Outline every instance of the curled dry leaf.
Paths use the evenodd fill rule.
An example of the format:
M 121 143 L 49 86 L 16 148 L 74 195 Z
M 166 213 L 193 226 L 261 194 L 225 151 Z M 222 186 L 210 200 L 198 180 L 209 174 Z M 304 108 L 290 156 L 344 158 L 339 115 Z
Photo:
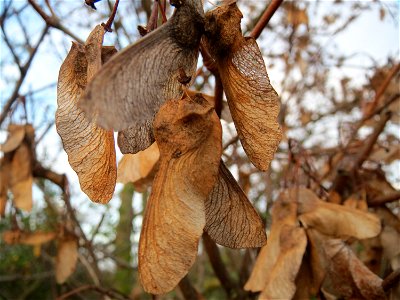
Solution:
M 323 250 L 327 254 L 328 260 L 327 280 L 324 285 L 327 290 L 337 296 L 347 299 L 386 299 L 386 297 L 382 287 L 382 279 L 369 270 L 357 257 L 343 241 L 338 239 L 325 239 L 323 246 Z
M 267 170 L 282 137 L 282 132 L 277 120 L 280 105 L 278 96 L 270 83 L 262 55 L 254 38 L 246 38 L 242 36 L 240 25 L 242 15 L 235 3 L 228 5 L 222 5 L 206 14 L 206 21 L 205 30 L 207 44 L 211 54 L 217 63 L 218 69 L 227 98 L 231 114 L 244 149 L 253 164 L 262 171 Z
M 258 256 L 251 275 L 244 288 L 247 290 L 254 292 L 262 291 L 266 287 L 269 274 L 278 260 L 281 253 L 281 242 L 282 228 L 285 226 L 290 226 L 287 228 L 296 228 L 297 220 L 297 204 L 295 200 L 294 194 L 296 190 L 293 189 L 282 192 L 272 208 L 272 223 L 267 245 L 262 248 Z
M 132 182 L 138 191 L 143 191 L 147 183 L 152 182 L 157 168 L 160 155 L 157 143 L 153 143 L 150 147 L 143 151 L 141 151 L 135 154 L 125 154 L 122 158 L 118 165 L 117 176 L 117 182 L 124 183 Z
M 219 168 L 219 176 L 217 182 L 208 197 L 205 203 L 206 224 L 204 229 L 216 243 L 227 247 L 234 248 L 262 247 L 266 242 L 266 236 L 263 223 L 258 214 L 236 181 L 222 161 Z
M 78 242 L 76 238 L 71 236 L 68 236 L 58 241 L 56 263 L 55 267 L 56 275 L 56 280 L 58 284 L 64 283 L 68 278 L 75 270 L 78 257 Z
M 198 242 L 202 234 L 205 223 L 205 201 L 217 179 L 222 148 L 222 129 L 218 118 L 211 105 L 198 94 L 193 100 L 187 97 L 181 100 L 171 100 L 164 104 L 156 116 L 154 123 L 154 133 L 160 152 L 160 166 L 153 183 L 153 188 L 146 207 L 139 245 L 139 267 L 140 281 L 146 291 L 155 294 L 165 293 L 173 289 L 186 274 L 194 262 L 197 252 Z
M 150 146 L 154 140 L 152 134 L 152 121 L 160 106 L 167 100 L 180 98 L 182 94 L 182 85 L 178 80 L 183 71 L 193 82 L 197 64 L 198 50 L 201 36 L 203 32 L 204 14 L 201 0 L 186 0 L 176 9 L 172 17 L 164 24 L 156 30 L 148 34 L 137 42 L 123 50 L 106 64 L 90 83 L 80 104 L 90 119 L 95 119 L 104 128 L 122 131 L 119 141 L 119 145 L 124 153 L 135 153 Z M 132 135 L 138 137 L 131 140 Z
M 102 129 L 93 122 L 87 120 L 82 111 L 77 105 L 78 100 L 82 95 L 88 82 L 101 67 L 102 59 L 107 60 L 116 50 L 112 47 L 102 47 L 103 38 L 105 32 L 103 27 L 99 25 L 91 32 L 84 46 L 73 42 L 70 52 L 61 67 L 58 80 L 57 95 L 58 108 L 56 114 L 56 125 L 57 131 L 61 138 L 71 166 L 78 175 L 82 191 L 86 193 L 93 202 L 107 203 L 111 198 L 114 191 L 116 179 L 116 157 L 113 132 Z
M 14 230 L 10 231 L 5 231 L 2 236 L 3 240 L 8 244 L 21 244 L 35 246 L 43 244 L 48 242 L 54 239 L 56 235 L 55 232 L 45 232 L 37 231 L 29 233 L 30 232 L 25 232 L 18 230 Z
M 360 239 L 375 237 L 381 232 L 381 224 L 379 218 L 374 214 L 332 203 L 325 202 L 321 200 L 310 190 L 304 188 L 300 188 L 298 197 L 299 205 L 299 219 L 306 228 L 314 228 L 323 233 L 330 236 L 337 237 L 351 236 Z
M 25 126 L 23 125 L 10 124 L 8 127 L 8 135 L 7 139 L 4 144 L 0 144 L 0 151 L 7 153 L 15 150 L 22 142 L 25 136 Z

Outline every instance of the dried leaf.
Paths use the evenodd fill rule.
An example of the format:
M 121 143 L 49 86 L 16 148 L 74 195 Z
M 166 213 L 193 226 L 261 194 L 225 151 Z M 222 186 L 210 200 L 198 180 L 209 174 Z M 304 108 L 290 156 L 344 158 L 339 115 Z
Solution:
M 282 132 L 277 120 L 280 105 L 278 96 L 270 83 L 262 55 L 255 40 L 251 38 L 243 38 L 240 28 L 240 21 L 242 15 L 235 3 L 230 5 L 223 5 L 211 11 L 206 14 L 206 34 L 208 46 L 213 57 L 216 61 L 233 119 L 241 142 L 246 153 L 254 165 L 261 170 L 267 170 L 282 137 Z
M 98 118 L 97 123 L 105 128 L 120 131 L 134 126 L 136 130 L 150 137 L 149 126 L 159 108 L 166 100 L 179 98 L 182 94 L 182 84 L 178 81 L 183 71 L 186 76 L 191 76 L 191 82 L 193 82 L 196 69 L 199 43 L 202 33 L 204 15 L 201 0 L 185 0 L 175 11 L 173 15 L 167 22 L 132 45 L 123 50 L 106 64 L 90 83 L 80 104 L 90 119 Z M 143 150 L 147 147 L 137 140 L 136 150 Z M 136 126 L 142 126 L 142 129 L 138 130 Z
M 8 127 L 8 135 L 7 139 L 4 144 L 0 144 L 0 151 L 7 153 L 15 150 L 22 142 L 25 136 L 25 126 L 23 125 L 10 124 Z
M 266 286 L 260 295 L 260 299 L 291 299 L 296 291 L 296 287 L 295 283 L 297 275 L 299 271 L 307 243 L 307 240 L 305 232 L 303 228 L 296 227 L 288 225 L 284 225 L 281 230 L 280 239 L 280 252 L 277 260 L 272 269 L 267 271 Z
M 294 228 L 297 222 L 296 218 L 297 216 L 297 204 L 295 200 L 296 190 L 292 189 L 281 193 L 278 199 L 274 204 L 272 208 L 272 223 L 267 245 L 262 248 L 258 256 L 251 275 L 244 288 L 247 290 L 254 292 L 262 291 L 267 284 L 268 274 L 273 268 L 278 259 L 281 250 L 280 241 L 282 228 L 287 225 Z
M 102 47 L 104 28 L 98 24 L 91 33 L 84 46 L 74 42 L 69 53 L 61 67 L 58 82 L 58 106 L 56 114 L 56 123 L 57 131 L 61 138 L 71 166 L 78 175 L 82 191 L 86 193 L 93 202 L 107 203 L 111 198 L 114 191 L 116 179 L 116 158 L 113 132 L 102 129 L 93 122 L 88 121 L 81 110 L 77 105 L 77 101 L 82 95 L 87 83 L 101 67 L 102 59 L 107 59 L 112 53 L 110 47 Z
M 211 105 L 198 94 L 193 100 L 187 97 L 181 100 L 171 100 L 163 105 L 155 118 L 154 125 L 154 133 L 160 152 L 160 167 L 154 180 L 152 191 L 146 207 L 139 245 L 139 267 L 140 281 L 146 291 L 155 294 L 165 293 L 173 289 L 186 274 L 196 259 L 198 242 L 202 234 L 205 223 L 205 201 L 217 179 L 222 147 L 222 134 L 220 122 Z
M 373 214 L 356 209 L 322 201 L 310 190 L 303 188 L 299 188 L 299 219 L 305 228 L 314 228 L 323 233 L 334 237 L 347 236 L 352 236 L 361 239 L 370 238 L 378 235 L 381 229 L 381 224 L 379 218 Z
M 348 246 L 338 239 L 326 239 L 324 242 L 323 248 L 328 257 L 329 266 L 327 274 L 328 278 L 328 283 L 325 287 L 330 286 L 332 289 L 327 291 L 339 296 L 348 299 L 385 299 L 386 297 L 382 287 L 382 279 L 377 276 L 364 265 L 351 250 Z
M 55 232 L 46 232 L 36 231 L 31 233 L 25 232 L 18 230 L 13 230 L 11 231 L 5 231 L 2 236 L 4 241 L 8 244 L 21 244 L 35 246 L 43 244 L 48 242 L 54 239 L 56 235 Z
M 10 168 L 9 187 L 13 194 L 13 198 L 14 204 L 17 208 L 28 211 L 32 210 L 32 185 L 33 181 L 32 172 L 32 155 L 31 151 L 29 147 L 26 143 L 22 143 L 13 154 L 9 168 Z
M 69 237 L 59 240 L 57 251 L 56 264 L 55 266 L 56 278 L 57 283 L 60 284 L 64 283 L 75 270 L 78 256 L 78 242 L 76 238 L 72 237 Z
M 266 243 L 266 236 L 263 223 L 258 214 L 223 162 L 221 162 L 219 169 L 219 176 L 217 182 L 208 197 L 205 203 L 206 224 L 204 229 L 217 244 L 232 248 L 238 248 L 261 247 Z
M 117 178 L 117 182 L 124 183 L 132 182 L 139 191 L 143 191 L 146 184 L 144 183 L 148 182 L 151 183 L 154 177 L 156 168 L 158 167 L 157 161 L 158 162 L 160 155 L 157 143 L 155 143 L 145 150 L 139 152 L 135 154 L 125 154 L 122 158 L 118 165 Z

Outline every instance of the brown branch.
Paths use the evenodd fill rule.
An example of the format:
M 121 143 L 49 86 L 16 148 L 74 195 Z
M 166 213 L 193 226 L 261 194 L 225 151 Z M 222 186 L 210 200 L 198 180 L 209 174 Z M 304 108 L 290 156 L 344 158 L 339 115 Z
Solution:
M 275 13 L 283 1 L 284 0 L 272 0 L 257 23 L 253 29 L 250 34 L 250 37 L 252 37 L 256 39 L 259 37 L 263 30 L 269 22 L 272 17 Z
M 204 298 L 199 294 L 199 293 L 192 285 L 188 277 L 188 275 L 186 275 L 179 283 L 178 285 L 183 295 L 185 300 L 199 300 Z
M 44 167 L 37 161 L 34 162 L 33 175 L 36 177 L 44 178 L 49 180 L 60 187 L 63 193 L 64 202 L 65 202 L 68 213 L 70 217 L 80 231 L 80 234 L 85 243 L 85 246 L 88 251 L 90 256 L 92 259 L 92 267 L 97 275 L 98 282 L 102 283 L 102 277 L 100 271 L 98 267 L 97 258 L 95 254 L 91 243 L 84 232 L 77 218 L 74 210 L 70 202 L 70 198 L 68 180 L 65 174 L 59 174 L 51 170 Z
M 33 0 L 28 0 L 28 1 L 38 14 L 39 14 L 49 27 L 52 27 L 62 31 L 66 34 L 68 35 L 78 42 L 82 44 L 85 42 L 82 40 L 72 32 L 66 27 L 65 26 L 61 24 L 60 20 L 55 16 L 48 16 L 37 3 Z
M 236 289 L 237 288 L 234 282 L 231 280 L 220 255 L 218 247 L 215 243 L 205 231 L 203 234 L 203 242 L 204 246 L 209 258 L 210 262 L 215 274 L 229 297 L 231 297 Z
M 398 63 L 398 64 L 392 67 L 388 74 L 376 93 L 373 101 L 369 109 L 370 112 L 374 110 L 378 104 L 380 99 L 389 85 L 391 81 L 394 77 L 400 70 L 400 63 Z
M 29 57 L 27 61 L 23 66 L 20 73 L 20 77 L 17 82 L 11 95 L 4 105 L 2 113 L 0 115 L 0 125 L 3 123 L 7 116 L 10 109 L 13 104 L 19 97 L 19 91 L 23 83 L 29 69 L 34 58 L 37 53 L 39 47 L 43 41 L 48 31 L 49 27 L 47 26 L 46 26 L 43 31 L 36 45 L 33 49 L 31 49 Z
M 399 199 L 400 199 L 400 191 L 396 191 L 373 199 L 370 199 L 367 201 L 369 206 L 380 206 L 386 204 L 386 203 L 395 201 Z
M 399 283 L 400 279 L 400 268 L 398 268 L 398 269 L 394 271 L 385 278 L 382 283 L 382 287 L 385 292 L 389 291 L 392 288 L 397 284 Z
M 381 120 L 376 125 L 372 134 L 369 136 L 356 159 L 353 167 L 353 171 L 361 167 L 363 163 L 368 157 L 371 151 L 379 136 L 385 128 L 386 124 L 390 119 L 392 114 L 389 110 L 381 116 Z
M 92 285 L 85 285 L 77 288 L 64 294 L 57 298 L 57 300 L 61 300 L 66 299 L 73 295 L 78 294 L 85 291 L 90 290 L 96 291 L 98 293 L 109 297 L 112 299 L 124 300 L 128 300 L 132 299 L 130 298 L 124 294 L 116 290 L 112 289 L 113 290 L 108 290 L 98 286 Z
M 113 10 L 108 20 L 105 24 L 103 23 L 101 24 L 107 32 L 112 32 L 112 31 L 111 27 L 114 21 L 117 11 L 119 3 L 119 0 L 116 0 L 115 4 L 114 5 Z

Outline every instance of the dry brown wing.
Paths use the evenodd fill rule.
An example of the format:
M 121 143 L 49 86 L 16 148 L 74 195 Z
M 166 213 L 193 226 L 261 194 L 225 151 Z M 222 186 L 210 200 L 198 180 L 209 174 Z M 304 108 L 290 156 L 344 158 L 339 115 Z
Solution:
M 113 132 L 105 130 L 99 127 L 93 122 L 88 121 L 80 108 L 76 105 L 83 93 L 88 80 L 96 73 L 101 66 L 102 50 L 102 44 L 104 33 L 104 28 L 98 25 L 92 32 L 84 46 L 74 43 L 67 57 L 61 67 L 59 75 L 57 97 L 58 106 L 56 114 L 56 125 L 57 131 L 62 139 L 64 148 L 68 155 L 68 159 L 71 166 L 78 175 L 82 191 L 85 192 L 92 201 L 103 203 L 107 203 L 111 198 L 113 194 L 116 180 L 116 161 L 114 139 Z M 104 52 L 109 53 L 109 47 L 106 47 Z
M 297 223 L 297 204 L 296 199 L 297 189 L 292 189 L 282 192 L 272 208 L 272 223 L 267 245 L 262 248 L 258 256 L 251 275 L 244 288 L 249 291 L 256 292 L 264 290 L 271 272 L 275 264 L 278 260 L 281 250 L 281 240 L 282 228 L 285 226 L 289 226 L 289 228 L 295 228 Z
M 299 188 L 299 193 L 298 197 L 299 201 L 299 219 L 305 228 L 316 228 L 321 233 L 336 237 L 352 236 L 361 239 L 376 237 L 381 231 L 381 223 L 378 217 L 373 214 L 341 205 L 322 201 L 311 190 L 303 188 Z
M 124 130 L 118 132 L 118 138 L 117 140 L 120 151 L 124 154 L 134 154 L 140 151 L 147 149 L 155 140 L 153 134 L 152 126 L 151 121 L 147 121 L 142 125 L 137 124 L 130 127 Z
M 254 165 L 261 170 L 266 171 L 273 158 L 282 137 L 282 132 L 277 120 L 280 106 L 279 102 L 279 98 L 269 81 L 262 55 L 255 40 L 251 38 L 246 38 L 239 48 L 231 54 L 231 58 L 226 61 L 226 67 L 220 69 L 223 84 L 231 114 L 234 122 L 241 142 L 246 153 Z
M 221 126 L 218 118 L 211 106 L 207 104 L 206 100 L 196 97 L 194 101 L 187 98 L 180 100 L 172 100 L 163 105 L 157 115 L 154 123 L 156 140 L 160 150 L 160 168 L 154 180 L 153 188 L 146 207 L 139 245 L 139 267 L 140 281 L 146 291 L 155 294 L 165 293 L 173 289 L 186 274 L 194 262 L 197 255 L 198 242 L 202 234 L 205 223 L 205 212 L 204 203 L 217 179 L 219 163 L 222 150 L 221 135 Z
M 206 224 L 204 229 L 217 244 L 232 248 L 243 248 L 262 247 L 266 242 L 266 235 L 263 223 L 260 217 L 230 172 L 221 160 L 219 171 L 219 176 L 216 184 L 205 202 L 206 220 Z
M 16 149 L 12 157 L 11 163 L 9 166 L 10 170 L 9 177 L 9 187 L 13 195 L 14 205 L 18 208 L 28 211 L 32 210 L 32 186 L 33 182 L 32 169 L 32 155 L 31 150 L 27 143 L 23 143 Z
M 0 151 L 7 153 L 15 150 L 22 142 L 25 136 L 25 126 L 23 125 L 10 124 L 8 127 L 8 137 L 4 144 L 0 144 Z
M 75 271 L 78 257 L 78 240 L 74 237 L 65 237 L 67 238 L 60 239 L 58 243 L 55 270 L 56 274 L 56 280 L 58 284 L 64 283 L 70 276 Z
M 205 30 L 206 42 L 211 54 L 216 61 L 232 117 L 242 144 L 245 151 L 252 163 L 261 170 L 267 170 L 282 137 L 282 132 L 277 120 L 280 107 L 279 97 L 270 83 L 262 55 L 255 40 L 251 38 L 246 38 L 242 36 L 240 25 L 242 14 L 235 3 L 229 3 L 222 5 L 211 11 L 207 12 Z
M 120 131 L 133 126 L 140 126 L 147 122 L 151 123 L 155 114 L 159 108 L 166 100 L 179 98 L 182 94 L 182 85 L 177 81 L 182 69 L 187 76 L 193 76 L 196 70 L 198 50 L 203 24 L 203 9 L 201 0 L 186 0 L 175 12 L 173 16 L 165 24 L 122 51 L 108 62 L 95 77 L 88 87 L 79 105 L 91 120 L 97 117 L 96 122 L 105 128 Z

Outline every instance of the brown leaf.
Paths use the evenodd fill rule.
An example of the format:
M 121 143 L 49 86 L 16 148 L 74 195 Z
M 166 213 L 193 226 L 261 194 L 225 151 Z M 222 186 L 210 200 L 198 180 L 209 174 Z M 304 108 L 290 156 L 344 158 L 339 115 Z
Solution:
M 258 256 L 251 275 L 244 288 L 247 290 L 254 292 L 262 291 L 267 284 L 268 274 L 273 268 L 278 259 L 281 250 L 280 241 L 282 228 L 286 225 L 294 228 L 297 222 L 296 218 L 297 216 L 297 204 L 294 197 L 296 190 L 295 189 L 282 192 L 272 207 L 272 223 L 267 245 L 262 248 Z
M 124 183 L 130 182 L 134 183 L 136 189 L 140 191 L 144 191 L 146 184 L 152 182 L 158 165 L 157 165 L 160 155 L 157 143 L 153 143 L 153 145 L 146 149 L 135 154 L 125 154 L 122 158 L 118 165 L 117 176 L 117 182 Z
M 205 223 L 205 211 L 204 202 L 217 180 L 219 164 L 222 151 L 221 126 L 218 118 L 212 107 L 199 95 L 191 99 L 187 97 L 181 100 L 171 100 L 163 105 L 155 118 L 154 125 L 154 133 L 160 152 L 160 167 L 154 180 L 152 191 L 146 207 L 139 245 L 139 267 L 140 281 L 146 291 L 155 294 L 165 293 L 173 289 L 186 274 L 196 259 L 198 242 L 202 234 Z
M 382 279 L 377 276 L 364 265 L 344 242 L 338 239 L 326 239 L 323 245 L 323 249 L 327 255 L 329 264 L 327 274 L 328 283 L 324 285 L 325 287 L 330 286 L 332 290 L 327 290 L 339 297 L 343 297 L 346 299 L 385 299 L 386 297 L 382 287 Z
M 378 235 L 381 229 L 381 226 L 379 218 L 373 214 L 356 209 L 322 201 L 310 190 L 304 188 L 300 188 L 298 197 L 299 203 L 299 221 L 307 228 L 314 228 L 323 233 L 335 237 L 353 236 L 359 239 L 371 238 Z
M 303 257 L 307 244 L 307 240 L 305 232 L 303 228 L 296 227 L 288 225 L 284 225 L 281 230 L 280 239 L 280 252 L 277 260 L 272 269 L 267 271 L 266 283 L 265 287 L 260 295 L 260 299 L 291 299 L 296 291 L 295 281 L 300 268 Z
M 150 137 L 149 127 L 160 106 L 167 100 L 180 98 L 182 94 L 182 85 L 178 80 L 179 75 L 183 72 L 193 81 L 197 63 L 198 51 L 203 25 L 203 6 L 201 0 L 185 0 L 175 11 L 173 15 L 165 24 L 122 51 L 107 63 L 95 77 L 88 87 L 79 105 L 83 109 L 90 119 L 99 118 L 95 120 L 104 128 L 120 131 L 130 127 L 143 126 L 139 131 Z M 142 141 L 136 141 L 136 150 L 145 150 L 145 146 L 141 145 Z
M 5 231 L 2 236 L 4 241 L 8 244 L 21 244 L 34 246 L 43 244 L 48 242 L 54 239 L 56 235 L 55 232 L 46 232 L 36 231 L 31 233 L 25 232 L 18 230 L 13 230 L 11 231 Z
M 258 214 L 236 181 L 222 161 L 219 168 L 219 176 L 217 182 L 208 197 L 205 203 L 206 224 L 204 229 L 217 244 L 232 248 L 239 248 L 262 247 L 266 242 L 266 236 L 263 223 Z
M 87 83 L 101 67 L 101 59 L 109 57 L 112 53 L 109 47 L 102 47 L 104 28 L 98 24 L 91 33 L 84 46 L 74 42 L 69 53 L 61 67 L 59 75 L 57 97 L 58 106 L 56 114 L 56 123 L 57 131 L 62 139 L 64 148 L 68 155 L 68 159 L 71 166 L 78 175 L 82 191 L 86 193 L 93 202 L 107 203 L 111 198 L 114 191 L 116 179 L 116 159 L 113 132 L 104 130 L 86 119 L 81 109 L 77 107 L 77 101 L 82 95 Z
M 280 105 L 278 96 L 270 83 L 262 55 L 255 40 L 251 38 L 243 38 L 240 28 L 240 21 L 242 15 L 235 3 L 230 5 L 223 5 L 211 11 L 206 14 L 206 32 L 207 42 L 210 52 L 216 61 L 234 123 L 244 149 L 253 164 L 262 171 L 267 170 L 282 137 L 282 132 L 277 120 Z
M 57 249 L 56 266 L 55 264 L 56 280 L 59 285 L 60 284 L 64 283 L 75 270 L 78 257 L 78 242 L 76 238 L 72 237 L 67 237 L 59 241 Z
M 17 208 L 28 211 L 32 210 L 32 185 L 33 181 L 32 172 L 32 154 L 29 146 L 25 142 L 16 149 L 11 159 L 9 168 L 10 172 L 9 179 L 9 187 L 13 195 L 14 204 Z
M 25 136 L 25 126 L 23 125 L 10 124 L 8 127 L 8 135 L 7 139 L 4 144 L 0 144 L 0 151 L 6 153 L 14 151 L 22 142 Z

